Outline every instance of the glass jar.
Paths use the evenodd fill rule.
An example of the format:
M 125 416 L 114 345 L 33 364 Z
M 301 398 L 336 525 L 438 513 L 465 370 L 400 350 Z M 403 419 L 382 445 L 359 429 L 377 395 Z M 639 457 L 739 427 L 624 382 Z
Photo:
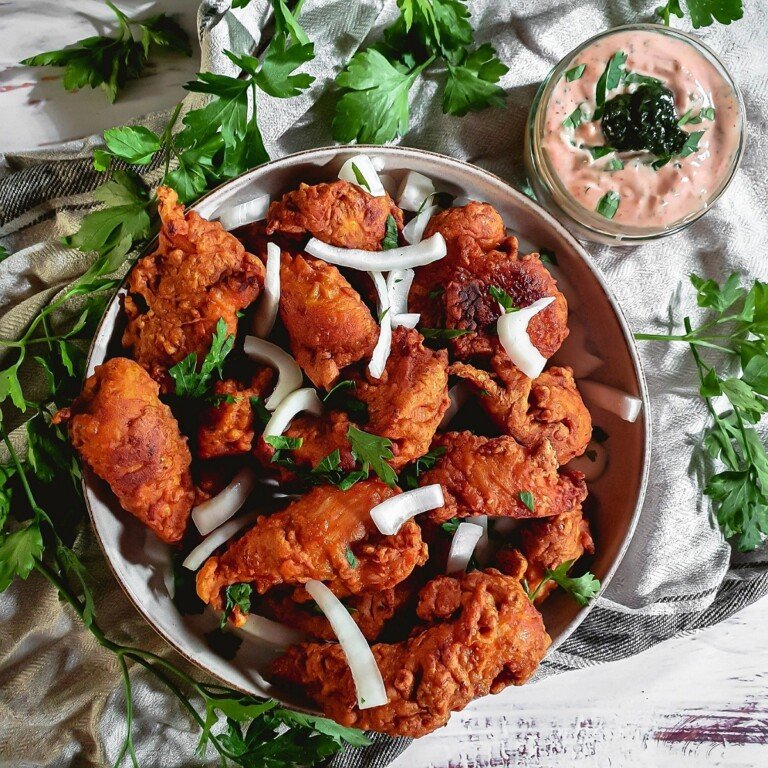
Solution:
M 580 238 L 613 245 L 631 245 L 676 233 L 700 218 L 722 194 L 731 181 L 743 156 L 746 128 L 742 98 L 732 78 L 716 54 L 694 36 L 658 24 L 636 24 L 614 28 L 589 39 L 566 55 L 542 82 L 531 106 L 525 140 L 525 160 L 530 183 L 540 202 Z M 650 76 L 673 92 L 679 128 L 688 131 L 685 148 L 665 162 L 647 151 L 615 152 L 606 147 L 601 125 L 594 117 L 600 80 L 612 58 L 616 57 L 613 79 L 619 78 L 619 86 L 604 93 L 605 103 L 618 93 L 634 93 Z

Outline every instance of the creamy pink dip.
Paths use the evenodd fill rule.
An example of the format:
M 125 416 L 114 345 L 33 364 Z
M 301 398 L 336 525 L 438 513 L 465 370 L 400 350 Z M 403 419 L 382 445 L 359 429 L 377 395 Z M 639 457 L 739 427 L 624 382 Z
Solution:
M 569 194 L 583 207 L 594 212 L 605 195 L 611 190 L 620 196 L 620 202 L 612 221 L 638 228 L 664 228 L 706 207 L 711 196 L 729 175 L 740 144 L 741 122 L 739 103 L 731 85 L 695 47 L 683 40 L 661 32 L 626 30 L 602 38 L 578 53 L 567 65 L 566 71 L 583 64 L 587 66 L 580 78 L 569 82 L 563 74 L 555 84 L 546 107 L 542 146 L 550 165 Z M 618 50 L 627 54 L 626 70 L 658 79 L 673 92 L 678 117 L 691 110 L 694 117 L 703 108 L 714 109 L 714 118 L 682 126 L 685 131 L 704 131 L 696 150 L 685 158 L 674 157 L 668 164 L 655 171 L 651 165 L 656 156 L 646 152 L 613 153 L 595 160 L 585 147 L 606 145 L 599 121 L 588 120 L 575 128 L 562 126 L 564 122 L 579 106 L 590 118 L 596 109 L 595 88 L 610 59 Z M 607 94 L 607 100 L 620 93 L 633 91 L 638 86 L 622 85 Z M 623 170 L 609 170 L 611 159 L 618 157 L 623 164 Z

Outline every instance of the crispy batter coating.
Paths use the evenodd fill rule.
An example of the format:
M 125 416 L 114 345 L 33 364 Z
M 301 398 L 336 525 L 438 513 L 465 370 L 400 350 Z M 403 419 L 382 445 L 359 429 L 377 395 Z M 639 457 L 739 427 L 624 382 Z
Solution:
M 359 595 L 352 595 L 342 600 L 365 637 L 371 642 L 379 638 L 388 621 L 393 618 L 410 598 L 412 591 L 409 584 L 407 580 L 393 587 Z M 265 615 L 320 640 L 335 641 L 336 637 L 328 621 L 313 602 L 297 603 L 290 594 L 274 594 L 276 590 L 271 590 L 263 599 L 260 604 Z
M 178 425 L 170 410 L 158 397 L 159 386 L 139 364 L 124 358 L 114 358 L 99 366 L 84 384 L 81 394 L 68 409 L 64 409 L 57 414 L 57 422 L 68 420 L 69 435 L 73 446 L 92 470 L 109 485 L 124 509 L 139 519 L 165 542 L 174 543 L 182 539 L 188 520 L 194 495 L 190 470 L 191 458 L 186 439 L 180 433 Z
M 173 383 L 167 371 L 172 366 L 194 351 L 200 359 L 207 352 L 218 320 L 223 317 L 230 334 L 237 330 L 237 312 L 252 303 L 259 295 L 264 279 L 264 267 L 260 260 L 246 251 L 236 238 L 224 230 L 219 223 L 206 221 L 194 212 L 185 213 L 173 190 L 161 186 L 158 190 L 159 210 L 162 223 L 157 250 L 139 261 L 130 274 L 124 307 L 128 320 L 122 343 L 160 385 L 163 392 L 171 391 Z
M 421 334 L 417 330 L 400 327 L 393 330 L 391 348 L 384 372 L 378 380 L 366 373 L 356 380 L 355 396 L 368 405 L 369 419 L 364 430 L 392 440 L 394 459 L 390 463 L 396 470 L 426 453 L 442 417 L 450 403 L 447 391 L 447 354 L 445 350 L 435 351 L 424 346 Z
M 496 376 L 467 364 L 453 364 L 448 372 L 469 382 L 478 394 L 478 401 L 502 433 L 513 436 L 519 443 L 530 448 L 545 440 L 550 442 L 555 451 L 558 463 L 562 465 L 584 452 L 591 438 L 592 428 L 591 417 L 578 391 L 571 368 L 565 367 L 551 367 L 534 380 L 527 377 L 513 365 L 501 349 L 493 356 L 491 364 Z
M 338 449 L 340 458 L 339 469 L 344 472 L 352 471 L 356 465 L 347 436 L 347 432 L 351 423 L 344 412 L 333 411 L 321 416 L 307 415 L 300 415 L 294 418 L 284 433 L 286 437 L 302 439 L 301 447 L 291 450 L 290 455 L 296 466 L 309 469 L 315 468 L 326 457 Z M 256 442 L 254 453 L 265 469 L 270 470 L 282 482 L 289 482 L 295 478 L 295 474 L 288 468 L 271 463 L 276 450 L 260 437 Z
M 466 206 L 450 208 L 439 213 L 430 219 L 423 237 L 428 238 L 438 232 L 446 239 L 447 255 L 440 261 L 417 269 L 409 297 L 409 311 L 422 314 L 421 325 L 425 327 L 444 327 L 445 313 L 441 296 L 446 284 L 450 282 L 458 269 L 468 267 L 473 260 L 482 259 L 484 253 L 496 247 L 506 236 L 504 224 L 498 212 L 488 203 L 471 202 Z
M 594 553 L 594 546 L 587 519 L 583 515 L 580 503 L 573 508 L 563 513 L 546 519 L 525 521 L 520 530 L 520 548 L 527 562 L 525 577 L 531 590 L 535 590 L 542 579 L 546 569 L 553 570 L 565 562 L 578 560 L 585 552 Z M 548 581 L 541 589 L 536 597 L 536 602 L 541 603 L 551 591 L 557 588 L 556 582 Z
M 407 578 L 416 566 L 425 563 L 427 554 L 418 525 L 410 520 L 393 536 L 381 536 L 368 513 L 373 507 L 399 492 L 375 479 L 356 483 L 348 492 L 327 485 L 315 488 L 281 512 L 259 518 L 254 527 L 221 554 L 209 558 L 197 575 L 197 592 L 202 600 L 218 609 L 223 607 L 222 592 L 227 585 L 249 581 L 261 595 L 271 588 L 282 584 L 301 585 L 312 579 L 324 580 L 340 596 L 390 588 Z M 236 610 L 231 618 L 237 626 L 245 622 L 245 616 Z
M 492 329 L 501 312 L 498 303 L 490 294 L 490 287 L 500 288 L 508 293 L 517 307 L 525 307 L 544 297 L 553 296 L 556 300 L 529 320 L 527 330 L 532 342 L 545 358 L 549 358 L 557 351 L 568 334 L 568 310 L 566 300 L 537 254 L 519 255 L 516 237 L 505 238 L 498 249 L 487 252 L 483 257 L 470 260 L 467 266 L 456 269 L 451 280 L 445 284 L 445 291 L 442 297 L 445 313 L 445 328 L 471 331 L 450 341 L 450 347 L 454 355 L 463 360 L 478 355 L 491 355 L 498 347 L 498 338 Z
M 307 257 L 293 256 L 283 253 L 281 265 L 281 285 L 280 316 L 289 335 L 290 348 L 294 357 L 315 386 L 329 389 L 339 377 L 341 369 L 371 355 L 378 338 L 379 328 L 370 311 L 356 292 L 335 266 Z
M 331 245 L 348 248 L 356 248 L 373 251 L 381 250 L 381 243 L 386 233 L 386 220 L 392 214 L 400 231 L 403 225 L 403 215 L 388 195 L 375 197 L 357 185 L 340 180 L 313 185 L 300 184 L 299 188 L 285 194 L 280 201 L 273 201 L 268 210 L 266 235 L 276 233 L 302 236 L 307 233 Z
M 363 710 L 357 709 L 355 689 L 344 654 L 338 644 L 303 644 L 292 647 L 272 664 L 273 675 L 278 681 L 294 685 L 306 691 L 323 709 L 326 715 L 344 725 L 400 736 L 420 737 L 445 724 L 453 711 L 461 710 L 476 697 L 498 692 L 510 684 L 520 685 L 531 677 L 551 642 L 539 613 L 530 602 L 518 581 L 491 569 L 467 574 L 459 579 L 441 575 L 421 591 L 418 613 L 424 621 L 441 621 L 417 628 L 411 638 L 401 643 L 373 645 L 372 649 L 386 686 L 389 702 L 384 706 Z
M 247 453 L 251 450 L 257 424 L 250 397 L 258 397 L 264 400 L 272 390 L 275 377 L 272 369 L 266 366 L 257 368 L 249 385 L 234 379 L 216 381 L 212 390 L 216 396 L 234 398 L 234 402 L 223 401 L 216 405 L 209 406 L 203 410 L 198 430 L 196 455 L 200 458 L 205 459 Z
M 559 473 L 555 452 L 547 441 L 531 449 L 523 447 L 512 437 L 485 438 L 467 431 L 443 433 L 434 440 L 433 448 L 442 447 L 447 449 L 436 464 L 419 478 L 419 485 L 441 483 L 446 505 L 428 514 L 434 522 L 443 522 L 455 517 L 464 517 L 485 514 L 493 517 L 506 516 L 516 518 L 541 517 L 555 515 L 572 508 L 586 497 L 587 492 L 582 473 L 566 470 Z M 534 510 L 530 510 L 519 497 L 522 492 L 532 493 Z

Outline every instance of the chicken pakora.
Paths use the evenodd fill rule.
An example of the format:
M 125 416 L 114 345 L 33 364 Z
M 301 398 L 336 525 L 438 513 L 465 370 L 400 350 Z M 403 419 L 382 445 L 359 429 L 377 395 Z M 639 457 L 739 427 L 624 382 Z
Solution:
M 388 704 L 361 711 L 357 706 L 355 688 L 344 653 L 338 644 L 302 644 L 293 646 L 273 663 L 272 672 L 276 679 L 305 691 L 322 707 L 325 714 L 343 725 L 399 736 L 420 737 L 445 724 L 453 711 L 461 710 L 476 697 L 498 692 L 510 684 L 521 685 L 531 677 L 550 644 L 541 616 L 532 604 L 518 581 L 491 569 L 466 574 L 459 578 L 441 576 L 429 583 L 421 592 L 417 614 L 425 624 L 416 627 L 408 640 L 398 643 L 373 645 L 371 649 L 386 686 Z
M 243 245 L 217 222 L 206 221 L 193 211 L 185 213 L 173 189 L 161 187 L 157 191 L 159 212 L 162 223 L 157 250 L 136 263 L 127 281 L 128 292 L 124 299 L 124 310 L 128 320 L 121 343 L 161 386 L 161 392 L 171 391 L 174 383 L 167 370 L 191 353 L 197 354 L 199 361 L 208 352 L 218 320 L 223 319 L 230 335 L 236 333 L 238 312 L 246 308 L 259 296 L 264 280 L 264 266 L 257 257 L 245 251 Z
M 197 593 L 203 601 L 220 610 L 224 607 L 223 592 L 227 586 L 243 582 L 252 583 L 260 594 L 280 584 L 300 585 L 311 579 L 328 582 L 331 589 L 340 596 L 390 588 L 407 578 L 416 566 L 426 562 L 427 552 L 417 523 L 408 520 L 394 536 L 384 536 L 378 532 L 369 514 L 373 507 L 400 492 L 376 480 L 367 480 L 356 484 L 346 492 L 329 486 L 315 488 L 281 512 L 259 518 L 253 528 L 231 545 L 222 555 L 209 558 L 197 575 Z M 247 618 L 236 608 L 230 618 L 239 627 Z
M 71 443 L 88 466 L 109 485 L 123 508 L 136 517 L 165 542 L 174 543 L 181 540 L 186 529 L 194 497 L 190 468 L 191 457 L 186 438 L 182 436 L 170 409 L 159 400 L 159 386 L 139 364 L 124 358 L 113 358 L 96 368 L 71 406 L 58 412 L 55 418 L 56 423 L 67 422 Z
M 442 487 L 446 505 L 429 513 L 431 520 L 441 523 L 451 519 L 479 515 L 520 518 L 552 516 L 572 508 L 586 497 L 587 492 L 582 473 L 566 470 L 559 472 L 553 447 L 546 441 L 532 449 L 524 448 L 512 437 L 485 438 L 466 431 L 445 433 L 434 439 L 433 448 L 445 450 L 433 467 L 422 474 L 418 480 L 421 486 L 439 483 Z

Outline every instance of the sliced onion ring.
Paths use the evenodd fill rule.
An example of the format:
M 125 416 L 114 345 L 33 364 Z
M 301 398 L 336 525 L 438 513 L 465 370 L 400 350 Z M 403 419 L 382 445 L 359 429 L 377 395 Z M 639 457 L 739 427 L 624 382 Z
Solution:
M 195 507 L 191 513 L 192 519 L 201 535 L 206 535 L 217 528 L 231 518 L 241 508 L 256 485 L 256 476 L 252 469 L 245 467 L 239 471 L 228 485 L 215 496 Z
M 414 270 L 410 269 L 391 270 L 386 279 L 386 288 L 389 299 L 389 305 L 393 314 L 404 314 L 408 312 L 408 297 L 415 275 Z
M 360 154 L 352 157 L 343 164 L 338 174 L 338 178 L 360 187 L 375 197 L 384 196 L 385 190 L 373 162 L 368 155 Z M 363 184 L 358 180 L 353 164 L 366 184 Z
M 438 427 L 441 430 L 446 430 L 453 419 L 464 404 L 469 398 L 471 390 L 465 381 L 460 381 L 449 389 L 448 394 L 450 403 Z
M 189 570 L 196 571 L 215 550 L 244 528 L 254 524 L 257 518 L 255 512 L 229 521 L 210 534 L 187 555 L 182 565 Z
M 277 244 L 269 242 L 267 246 L 266 273 L 265 278 L 264 291 L 261 297 L 253 319 L 253 331 L 255 336 L 262 338 L 268 338 L 274 326 L 278 312 L 280 295 L 280 273 L 281 251 Z
M 479 564 L 483 565 L 487 562 L 488 558 L 490 543 L 488 532 L 488 515 L 480 515 L 468 518 L 464 522 L 482 527 L 483 533 L 475 547 L 474 553 L 475 557 Z
M 446 257 L 446 243 L 440 232 L 435 234 L 415 245 L 409 245 L 383 251 L 371 251 L 341 248 L 327 244 L 315 238 L 310 239 L 305 248 L 305 252 L 334 265 L 365 271 L 386 271 L 423 266 Z
M 256 614 L 249 614 L 244 624 L 235 631 L 245 635 L 279 648 L 283 648 L 306 641 L 306 635 L 294 629 Z
M 385 535 L 395 535 L 404 523 L 419 514 L 444 506 L 444 498 L 441 484 L 431 484 L 393 496 L 373 507 L 370 512 L 371 517 L 379 532 Z
M 586 401 L 592 405 L 614 414 L 628 422 L 635 422 L 642 409 L 642 400 L 618 389 L 602 383 L 589 380 L 580 380 L 578 385 L 582 395 Z
M 392 328 L 403 327 L 410 329 L 416 328 L 420 321 L 421 315 L 417 313 L 413 313 L 393 314 L 390 312 L 392 319 Z
M 551 296 L 547 296 L 534 302 L 530 305 L 513 312 L 506 312 L 502 306 L 502 313 L 497 322 L 497 327 L 499 339 L 511 361 L 529 378 L 534 379 L 540 375 L 547 361 L 533 344 L 527 331 L 528 323 L 533 316 L 544 309 L 556 299 Z
M 407 243 L 414 244 L 421 242 L 423 238 L 424 232 L 430 220 L 439 209 L 438 205 L 431 205 L 424 208 L 409 222 L 404 227 L 402 233 Z
M 278 381 L 272 393 L 266 401 L 264 406 L 269 410 L 274 411 L 280 403 L 287 395 L 301 387 L 303 380 L 303 374 L 300 367 L 290 355 L 278 346 L 259 338 L 252 336 L 246 336 L 244 342 L 244 353 L 250 358 L 257 362 L 273 366 L 278 372 Z
M 381 272 L 372 272 L 368 273 L 374 283 L 379 299 L 378 305 L 380 325 L 379 336 L 371 357 L 368 367 L 368 371 L 371 376 L 378 379 L 382 376 L 391 350 L 392 324 L 389 316 L 391 312 L 389 294 L 386 282 Z
M 426 199 L 435 193 L 435 188 L 431 179 L 415 171 L 408 171 L 404 176 L 397 192 L 397 204 L 401 209 L 409 211 L 418 211 Z
M 251 200 L 233 207 L 223 212 L 219 218 L 219 220 L 223 228 L 229 231 L 253 222 L 260 221 L 266 217 L 270 202 L 270 195 L 262 195 Z
M 569 469 L 574 469 L 583 473 L 585 481 L 589 482 L 593 482 L 603 475 L 608 466 L 608 453 L 605 447 L 601 444 L 595 441 L 590 441 L 584 454 L 573 459 L 565 467 Z
M 318 416 L 322 413 L 323 407 L 316 391 L 312 388 L 302 388 L 291 393 L 278 405 L 264 429 L 263 436 L 281 436 L 295 415 L 304 410 Z
M 346 657 L 356 690 L 358 708 L 362 710 L 384 705 L 388 703 L 386 688 L 375 658 L 363 634 L 341 601 L 321 581 L 311 580 L 305 584 L 306 590 L 312 597 L 329 622 Z
M 446 569 L 446 573 L 451 574 L 465 571 L 474 552 L 476 545 L 483 535 L 483 529 L 481 525 L 465 522 L 461 522 L 458 526 L 452 541 L 448 557 Z

